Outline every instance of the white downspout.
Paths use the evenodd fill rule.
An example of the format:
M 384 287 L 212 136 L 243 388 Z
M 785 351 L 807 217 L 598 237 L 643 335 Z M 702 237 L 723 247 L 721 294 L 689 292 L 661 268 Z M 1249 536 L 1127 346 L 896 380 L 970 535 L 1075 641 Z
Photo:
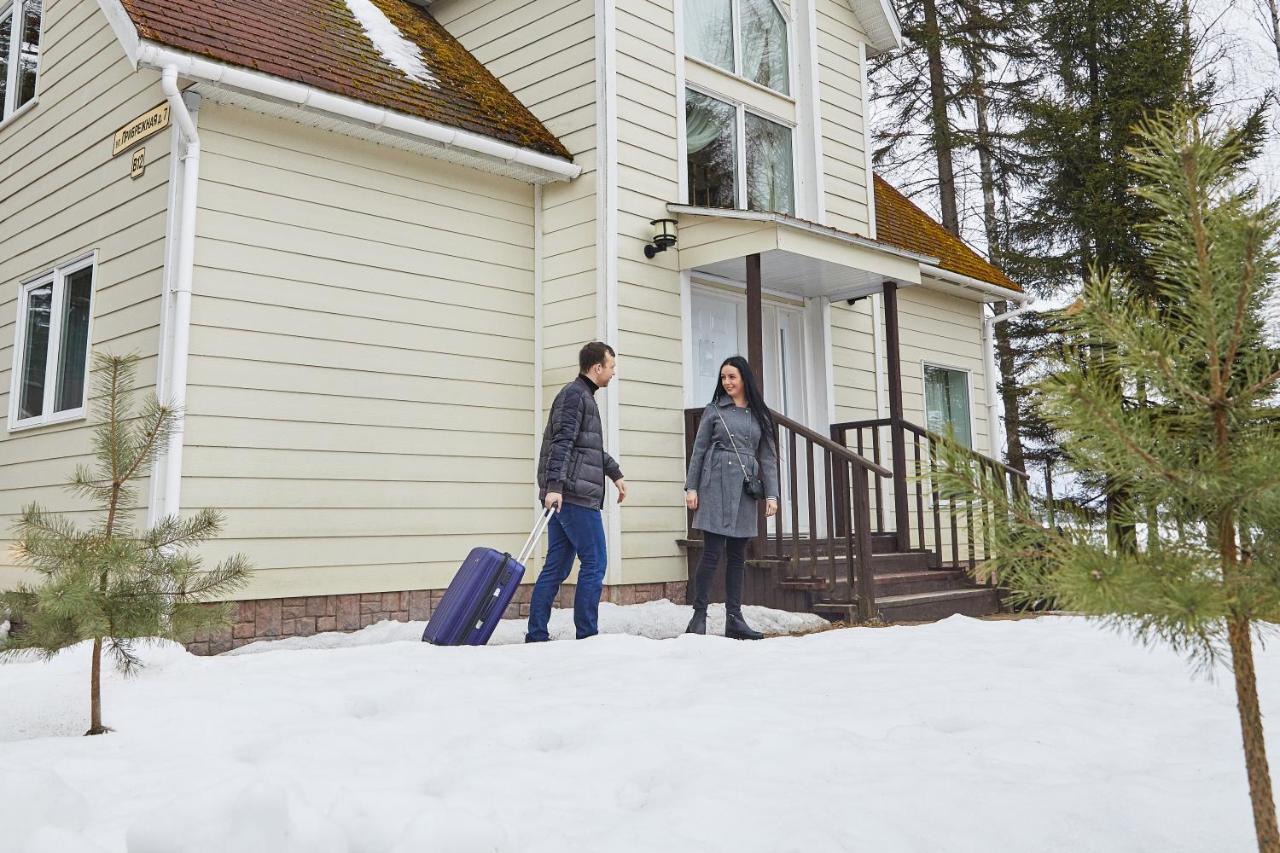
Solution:
M 1004 439 L 1003 426 L 998 415 L 998 401 L 996 388 L 998 372 L 994 343 L 994 328 L 997 323 L 1005 322 L 1027 312 L 1039 310 L 1033 307 L 1034 298 L 1026 295 L 1019 303 L 1019 308 L 984 318 L 983 327 L 983 352 L 987 368 L 986 397 L 988 432 L 991 458 L 1000 461 Z
M 160 502 L 162 517 L 177 516 L 181 506 L 181 484 L 190 328 L 197 188 L 199 173 L 200 143 L 195 124 L 178 87 L 176 66 L 168 65 L 162 70 L 161 85 L 179 129 L 179 139 L 185 141 L 185 149 L 182 155 L 182 181 L 181 206 L 176 225 L 177 249 L 174 275 L 172 280 L 173 312 L 173 334 L 170 352 L 168 402 L 179 412 L 177 427 L 171 436 L 165 459 L 163 489 Z

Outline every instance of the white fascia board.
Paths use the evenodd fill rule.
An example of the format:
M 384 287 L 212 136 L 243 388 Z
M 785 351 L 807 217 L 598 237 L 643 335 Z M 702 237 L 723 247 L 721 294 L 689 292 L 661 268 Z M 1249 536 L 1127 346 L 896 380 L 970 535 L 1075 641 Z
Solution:
M 136 69 L 138 64 L 137 59 L 140 44 L 140 40 L 136 28 L 120 0 L 98 0 L 99 7 L 107 19 L 113 31 L 124 50 L 131 65 Z
M 581 172 L 581 167 L 566 160 L 506 143 L 481 135 L 400 113 L 273 76 L 217 62 L 168 48 L 143 40 L 137 50 L 137 66 L 158 69 L 173 65 L 183 78 L 236 90 L 250 95 L 299 107 L 359 126 L 376 128 L 410 137 L 491 161 L 496 171 L 503 172 L 503 165 L 522 179 L 533 173 L 532 183 L 574 180 Z
M 976 291 L 986 298 L 977 301 L 985 301 L 1001 300 L 1014 302 L 1020 305 L 1030 302 L 1033 298 L 1028 294 L 1016 291 L 928 264 L 921 264 L 922 285 L 928 288 L 928 277 L 939 280 L 963 291 Z
M 833 227 L 799 219 L 778 213 L 730 208 L 716 208 L 668 203 L 668 212 L 678 215 L 701 216 L 771 223 L 816 234 L 872 250 L 920 262 L 923 268 L 938 261 L 937 257 L 925 255 L 896 247 L 883 242 L 847 232 Z

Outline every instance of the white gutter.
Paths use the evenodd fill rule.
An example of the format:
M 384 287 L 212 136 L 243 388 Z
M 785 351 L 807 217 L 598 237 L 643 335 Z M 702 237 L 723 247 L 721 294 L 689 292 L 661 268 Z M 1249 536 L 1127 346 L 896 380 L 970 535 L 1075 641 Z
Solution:
M 302 84 L 166 48 L 148 41 L 142 41 L 137 52 L 137 66 L 164 69 L 172 67 L 185 78 L 200 82 L 224 86 L 254 95 L 327 114 L 351 122 L 409 136 L 427 142 L 542 173 L 549 180 L 572 180 L 580 174 L 581 167 L 563 159 L 506 143 L 484 136 L 389 110 Z
M 1003 287 L 968 276 L 925 263 L 921 263 L 921 275 L 926 275 L 954 285 L 964 289 L 976 291 L 993 297 L 998 300 L 1015 302 L 1020 304 L 1032 302 L 1032 297 L 1022 292 Z
M 177 248 L 172 286 L 173 305 L 173 335 L 168 368 L 169 386 L 165 401 L 179 412 L 176 428 L 170 437 L 164 464 L 164 472 L 159 499 L 161 517 L 177 516 L 181 506 L 181 482 L 186 399 L 195 231 L 196 201 L 199 171 L 200 143 L 195 124 L 177 85 L 178 70 L 170 64 L 162 69 L 161 85 L 170 105 L 170 114 L 176 121 L 179 131 L 178 139 L 185 142 L 185 148 L 181 156 L 182 164 L 181 208 L 176 219 L 176 234 Z
M 1039 310 L 1033 306 L 1034 298 L 1020 293 L 1022 297 L 1019 308 L 984 318 L 982 338 L 983 354 L 986 361 L 987 374 L 986 389 L 990 457 L 998 461 L 1001 459 L 1000 453 L 1004 443 L 1004 427 L 998 416 L 998 403 L 996 387 L 996 377 L 998 373 L 994 343 L 994 328 L 997 323 L 1005 322 L 1027 312 Z

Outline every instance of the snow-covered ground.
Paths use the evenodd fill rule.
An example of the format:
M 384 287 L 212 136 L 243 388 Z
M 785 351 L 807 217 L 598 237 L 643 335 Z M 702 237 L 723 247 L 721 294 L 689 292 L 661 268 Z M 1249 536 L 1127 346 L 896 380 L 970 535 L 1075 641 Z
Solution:
M 476 851 L 877 851 L 1249 852 L 1253 837 L 1231 682 L 1198 680 L 1167 648 L 1148 649 L 1076 617 L 983 622 L 959 617 L 924 626 L 839 630 L 745 644 L 713 636 L 654 640 L 678 630 L 689 611 L 664 602 L 605 611 L 607 634 L 587 642 L 439 649 L 417 642 L 417 627 L 375 626 L 330 648 L 246 647 L 256 653 L 196 659 L 172 644 L 151 649 L 138 678 L 104 680 L 107 737 L 84 738 L 88 654 L 81 647 L 50 661 L 0 664 L 0 850 L 49 852 L 217 853 L 472 853 Z M 1257 655 L 1272 756 L 1280 755 L 1280 653 L 1273 647 Z M 515 624 L 503 627 L 502 639 L 519 637 Z

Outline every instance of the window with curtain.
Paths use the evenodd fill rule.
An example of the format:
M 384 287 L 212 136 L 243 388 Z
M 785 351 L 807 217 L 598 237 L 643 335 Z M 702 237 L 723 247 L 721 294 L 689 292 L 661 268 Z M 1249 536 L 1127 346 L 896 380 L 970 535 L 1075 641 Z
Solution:
M 735 72 L 732 0 L 684 0 L 684 35 L 686 54 L 731 72 Z
M 929 430 L 945 436 L 952 430 L 955 440 L 966 447 L 972 447 L 968 377 L 965 371 L 934 366 L 925 364 L 924 369 L 926 425 Z
M 737 206 L 737 174 L 736 111 L 733 105 L 689 89 L 686 93 L 686 127 L 689 203 L 700 206 L 732 208 Z
M 684 37 L 686 54 L 784 94 L 789 94 L 789 59 L 787 25 L 784 17 L 773 0 L 684 0 Z
M 697 206 L 727 208 L 742 208 L 793 215 L 795 187 L 792 128 L 752 113 L 742 105 L 735 105 L 690 88 L 686 93 L 686 147 L 689 203 Z M 745 168 L 745 180 L 738 179 Z
M 35 99 L 42 17 L 42 0 L 19 0 L 7 4 L 0 0 L 0 121 Z
M 742 54 L 741 75 L 752 81 L 784 94 L 789 94 L 789 65 L 786 22 L 773 0 L 739 0 L 742 21 L 740 35 Z
M 11 397 L 14 401 L 10 413 L 10 426 L 32 426 L 83 417 L 89 356 L 89 329 L 92 312 L 93 262 L 91 256 L 63 266 L 20 288 L 16 347 L 19 357 Z
M 792 132 L 790 128 L 747 112 L 745 118 L 747 192 L 747 208 L 755 210 L 794 214 L 794 173 L 792 147 Z

